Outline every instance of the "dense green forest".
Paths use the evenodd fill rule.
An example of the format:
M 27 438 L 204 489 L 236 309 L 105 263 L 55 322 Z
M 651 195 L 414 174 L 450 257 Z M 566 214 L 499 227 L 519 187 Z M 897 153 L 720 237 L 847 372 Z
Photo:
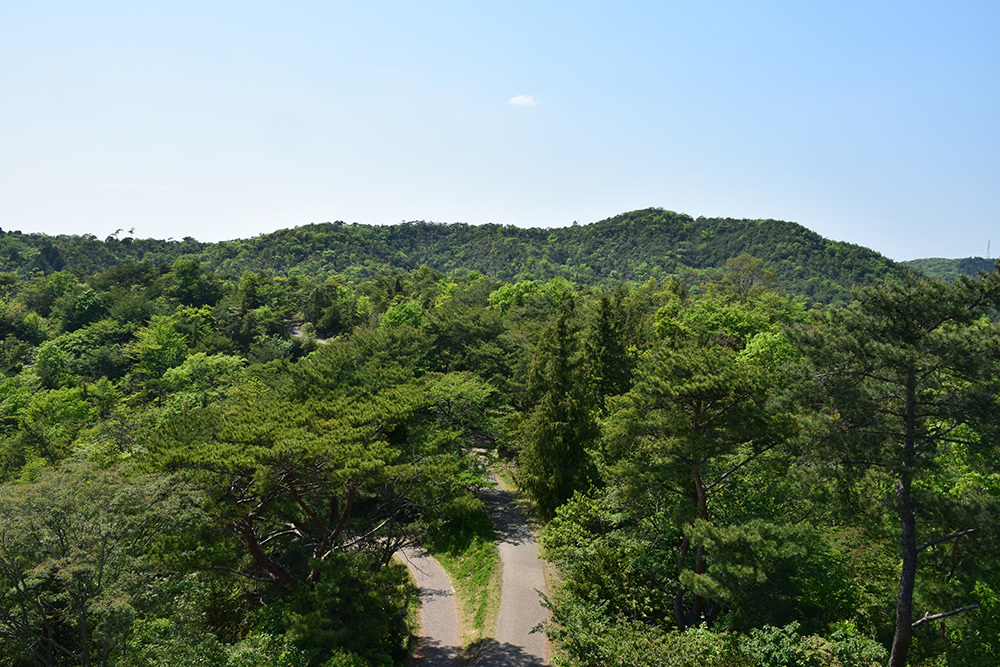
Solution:
M 485 483 L 483 450 L 511 474 L 541 520 L 545 556 L 558 570 L 548 631 L 558 665 L 743 666 L 995 665 L 1000 662 L 999 451 L 1000 273 L 946 281 L 915 274 L 859 247 L 829 242 L 789 223 L 704 220 L 661 211 L 643 211 L 582 227 L 546 231 L 414 224 L 383 228 L 322 224 L 226 244 L 4 234 L 0 319 L 0 665 L 103 665 L 350 666 L 407 664 L 416 592 L 392 553 L 407 542 L 456 559 L 491 537 L 477 492 Z
M 952 282 L 962 275 L 974 276 L 983 271 L 988 272 L 992 270 L 995 260 L 978 257 L 971 257 L 959 259 L 933 258 L 919 259 L 901 262 L 905 265 L 931 276 Z
M 900 274 L 902 267 L 873 251 L 851 244 L 827 240 L 799 225 L 782 221 L 697 218 L 656 208 L 627 213 L 592 224 L 550 229 L 528 229 L 491 224 L 477 225 L 412 222 L 389 226 L 330 223 L 308 225 L 242 240 L 208 244 L 189 238 L 177 240 L 136 239 L 119 233 L 102 241 L 92 236 L 43 236 L 8 232 L 0 236 L 0 271 L 12 272 L 23 278 L 34 272 L 66 271 L 86 275 L 131 262 L 166 267 L 177 259 L 194 260 L 215 273 L 240 277 L 245 271 L 265 271 L 274 275 L 319 280 L 338 274 L 352 280 L 366 280 L 395 270 L 410 271 L 425 266 L 442 272 L 475 271 L 503 281 L 565 279 L 589 285 L 681 276 L 685 283 L 709 278 L 730 259 L 744 253 L 763 259 L 775 273 L 776 286 L 787 293 L 805 296 L 811 302 L 831 303 L 849 299 L 851 289 L 888 274 Z

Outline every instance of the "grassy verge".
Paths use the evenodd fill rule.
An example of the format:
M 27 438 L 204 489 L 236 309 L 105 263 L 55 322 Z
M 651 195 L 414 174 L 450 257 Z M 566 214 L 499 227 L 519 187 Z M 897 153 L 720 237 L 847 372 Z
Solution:
M 429 546 L 429 550 L 448 573 L 455 589 L 461 618 L 463 642 L 468 649 L 492 634 L 499 609 L 501 568 L 495 532 L 483 505 L 477 500 L 468 505 L 461 514 L 451 521 L 447 535 L 436 540 Z

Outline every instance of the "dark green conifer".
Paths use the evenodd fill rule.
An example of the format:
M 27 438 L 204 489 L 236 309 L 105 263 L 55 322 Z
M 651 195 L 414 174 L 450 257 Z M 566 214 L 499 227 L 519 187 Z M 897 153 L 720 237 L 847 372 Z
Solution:
M 592 477 L 592 467 L 586 447 L 598 434 L 591 410 L 591 403 L 587 397 L 577 350 L 577 330 L 573 322 L 574 301 L 571 293 L 565 292 L 561 300 L 556 315 L 543 333 L 534 354 L 529 373 L 528 396 L 534 407 L 525 424 L 524 433 L 525 444 L 520 456 L 519 476 L 521 484 L 537 503 L 542 516 L 552 517 L 557 507 L 571 497 L 574 491 L 586 489 Z
M 624 288 L 620 285 L 612 297 L 602 291 L 598 300 L 597 307 L 592 326 L 584 346 L 586 379 L 593 393 L 598 406 L 602 407 L 605 398 L 626 393 L 631 383 L 632 371 L 626 348 L 624 336 L 625 321 L 623 304 L 625 296 Z

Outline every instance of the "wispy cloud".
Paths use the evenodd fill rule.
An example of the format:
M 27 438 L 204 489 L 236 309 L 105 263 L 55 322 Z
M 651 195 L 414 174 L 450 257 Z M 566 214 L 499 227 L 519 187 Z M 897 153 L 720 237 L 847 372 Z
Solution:
M 533 96 L 520 94 L 510 98 L 507 103 L 514 106 L 533 106 L 537 105 L 537 102 Z
M 133 184 L 123 183 L 115 184 L 102 184 L 94 186 L 93 189 L 98 190 L 130 191 L 151 192 L 165 192 L 178 191 L 182 189 L 180 186 L 174 185 Z

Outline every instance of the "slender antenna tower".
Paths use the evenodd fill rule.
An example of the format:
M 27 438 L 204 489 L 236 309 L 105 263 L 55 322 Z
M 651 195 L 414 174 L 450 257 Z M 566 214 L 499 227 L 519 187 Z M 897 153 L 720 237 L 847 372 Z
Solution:
M 988 239 L 987 252 L 986 259 L 989 260 L 990 260 L 990 245 L 991 239 Z

